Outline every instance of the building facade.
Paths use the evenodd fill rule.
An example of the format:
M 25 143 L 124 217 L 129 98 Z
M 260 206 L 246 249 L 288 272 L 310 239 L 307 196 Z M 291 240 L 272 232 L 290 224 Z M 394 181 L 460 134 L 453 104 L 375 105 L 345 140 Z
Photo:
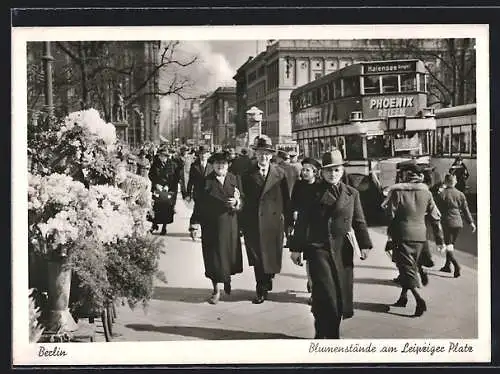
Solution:
M 236 133 L 235 117 L 236 109 L 236 87 L 219 87 L 201 103 L 201 133 L 211 133 L 213 145 L 234 145 Z
M 442 52 L 443 47 L 437 40 L 421 40 L 418 45 L 411 48 L 402 42 L 371 40 L 278 40 L 269 44 L 266 49 L 254 58 L 250 58 L 238 69 L 236 74 L 233 78 L 236 82 L 236 99 L 238 112 L 236 117 L 238 134 L 245 132 L 247 128 L 245 111 L 254 105 L 264 112 L 262 127 L 263 133 L 268 135 L 276 143 L 287 143 L 292 139 L 291 128 L 291 122 L 290 93 L 296 88 L 344 67 L 361 61 L 380 60 L 387 58 L 415 58 L 415 50 L 427 52 L 429 66 L 439 66 L 441 59 L 432 56 Z

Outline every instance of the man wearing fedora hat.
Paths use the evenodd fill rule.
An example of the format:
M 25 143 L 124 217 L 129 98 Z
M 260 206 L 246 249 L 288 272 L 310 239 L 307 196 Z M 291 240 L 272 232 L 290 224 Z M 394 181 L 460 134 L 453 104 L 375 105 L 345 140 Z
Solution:
M 254 267 L 256 283 L 256 298 L 252 301 L 256 304 L 263 303 L 272 289 L 272 280 L 275 274 L 281 272 L 284 234 L 289 225 L 290 219 L 290 200 L 287 179 L 282 169 L 270 162 L 275 151 L 268 136 L 263 135 L 256 138 L 253 147 L 255 151 L 257 163 L 242 175 L 242 183 L 244 203 L 241 215 L 241 222 L 249 264 Z
M 197 214 L 198 214 L 197 209 L 198 204 L 196 204 L 197 197 L 201 194 L 204 184 L 204 179 L 213 169 L 212 165 L 208 162 L 211 154 L 210 149 L 205 145 L 200 145 L 198 149 L 197 156 L 191 165 L 189 175 L 186 191 L 186 195 L 185 199 L 189 201 L 192 199 L 195 203 L 195 205 L 190 222 L 190 226 L 189 230 L 193 232 Z
M 306 230 L 301 230 L 304 236 L 299 242 L 304 243 L 303 248 L 292 248 L 291 258 L 296 265 L 301 263 L 301 252 L 306 252 L 312 283 L 312 311 L 315 321 L 315 338 L 322 339 L 338 339 L 341 319 L 353 317 L 353 258 L 356 248 L 361 248 L 360 253 L 361 259 L 365 259 L 372 244 L 368 231 L 358 191 L 354 188 L 345 184 L 341 181 L 344 171 L 344 161 L 339 150 L 335 149 L 324 154 L 322 158 L 322 171 L 323 179 L 319 184 L 314 195 L 310 199 L 310 205 L 309 214 L 303 218 L 302 224 L 306 226 Z

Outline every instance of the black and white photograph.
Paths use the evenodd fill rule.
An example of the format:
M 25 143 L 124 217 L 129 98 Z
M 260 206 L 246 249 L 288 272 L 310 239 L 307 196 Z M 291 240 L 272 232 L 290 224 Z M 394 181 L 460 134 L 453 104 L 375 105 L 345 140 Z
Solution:
M 484 362 L 490 360 L 489 119 L 488 25 L 275 26 L 94 28 L 90 27 L 12 29 L 13 89 L 13 364 L 48 365 L 252 363 L 451 362 Z

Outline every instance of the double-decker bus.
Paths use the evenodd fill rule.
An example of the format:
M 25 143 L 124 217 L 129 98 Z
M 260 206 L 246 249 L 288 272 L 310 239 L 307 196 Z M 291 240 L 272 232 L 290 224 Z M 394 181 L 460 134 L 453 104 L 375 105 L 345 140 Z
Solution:
M 340 149 L 348 163 L 346 168 L 349 174 L 368 175 L 375 173 L 382 187 L 395 183 L 396 164 L 407 159 L 423 157 L 427 159 L 433 147 L 436 122 L 432 109 L 427 107 L 427 77 L 424 63 L 416 59 L 362 62 L 348 66 L 295 89 L 291 94 L 292 130 L 294 140 L 299 144 L 300 152 L 308 156 L 318 158 L 324 152 L 334 147 Z

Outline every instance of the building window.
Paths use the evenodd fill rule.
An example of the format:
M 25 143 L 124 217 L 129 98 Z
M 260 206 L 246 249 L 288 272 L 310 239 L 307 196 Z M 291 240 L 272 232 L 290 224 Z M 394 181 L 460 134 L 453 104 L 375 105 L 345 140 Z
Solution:
M 398 76 L 396 75 L 389 75 L 385 76 L 381 76 L 382 80 L 382 87 L 383 93 L 396 93 L 399 91 L 398 84 Z
M 322 77 L 322 73 L 317 72 L 315 73 L 314 74 L 314 79 L 316 80 Z
M 364 78 L 363 76 L 364 82 L 364 94 L 379 94 L 380 92 L 379 80 L 379 76 L 365 76 Z
M 256 80 L 257 79 L 256 72 L 254 71 L 252 72 L 248 75 L 248 83 L 250 83 Z

